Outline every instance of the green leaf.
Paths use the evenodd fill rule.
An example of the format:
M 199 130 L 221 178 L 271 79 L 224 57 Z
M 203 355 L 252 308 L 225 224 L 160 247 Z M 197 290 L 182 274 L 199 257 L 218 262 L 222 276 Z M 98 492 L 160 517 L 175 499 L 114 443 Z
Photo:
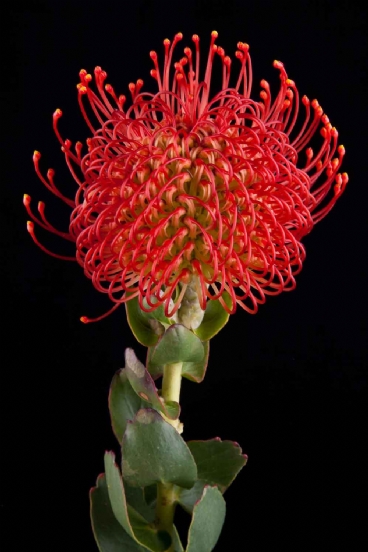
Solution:
M 223 441 L 219 438 L 215 438 L 207 441 L 189 441 L 187 444 L 192 453 L 196 463 L 198 471 L 198 478 L 205 481 L 208 485 L 216 485 L 223 493 L 228 488 L 247 461 L 247 456 L 242 454 L 242 451 L 238 443 L 227 440 Z
M 183 362 L 182 369 L 182 376 L 194 382 L 199 383 L 203 380 L 205 375 L 208 362 L 209 354 L 209 341 L 207 341 L 202 343 L 203 348 L 204 352 L 204 356 L 202 360 L 198 362 Z M 164 366 L 155 364 L 152 361 L 152 354 L 155 348 L 149 347 L 147 353 L 147 359 L 146 363 L 148 369 L 154 380 L 163 375 Z
M 206 486 L 203 491 L 200 501 L 196 504 L 193 510 L 193 515 L 188 534 L 188 544 L 185 552 L 209 552 L 213 550 L 219 538 L 225 517 L 226 507 L 225 502 L 219 490 L 215 487 Z
M 203 341 L 207 341 L 217 334 L 227 323 L 230 315 L 228 314 L 221 304 L 219 300 L 208 300 L 203 320 L 199 327 L 193 330 L 196 335 Z M 224 293 L 222 297 L 228 307 L 232 307 L 232 301 L 230 296 L 228 293 Z
M 114 376 L 111 385 L 109 395 L 109 408 L 112 426 L 115 435 L 121 444 L 123 436 L 128 420 L 133 420 L 138 410 L 143 407 L 145 403 L 136 394 L 128 380 L 126 370 L 124 369 L 117 372 Z
M 247 462 L 247 456 L 242 454 L 242 450 L 237 443 L 230 441 L 222 441 L 218 438 L 205 441 L 189 441 L 187 444 L 192 453 L 196 463 L 198 472 L 198 480 L 194 486 L 189 490 L 183 489 L 177 489 L 178 502 L 187 511 L 191 513 L 195 504 L 199 499 L 206 485 L 216 485 L 223 494 Z
M 157 498 L 157 484 L 153 484 L 144 488 L 144 495 L 146 503 L 150 506 L 155 506 Z
M 115 457 L 113 453 L 105 453 L 105 467 L 107 487 L 112 510 L 117 520 L 130 537 L 153 552 L 163 552 L 171 545 L 171 538 L 169 534 L 162 531 L 158 532 L 152 524 L 147 523 L 145 519 L 135 510 L 127 504 L 123 482 L 118 468 L 115 462 Z
M 173 538 L 174 552 L 184 552 L 184 549 L 181 542 L 179 535 L 175 526 L 173 528 Z
M 134 487 L 130 486 L 127 482 L 123 480 L 124 487 L 126 499 L 127 504 L 136 510 L 146 521 L 150 523 L 154 522 L 155 516 L 155 504 L 147 504 L 145 497 L 145 489 L 140 487 Z
M 198 383 L 202 382 L 205 376 L 206 371 L 208 363 L 209 355 L 209 341 L 207 341 L 202 343 L 203 348 L 204 352 L 204 356 L 202 360 L 198 362 L 184 362 L 182 368 L 182 376 L 194 382 Z
M 168 423 L 154 409 L 141 409 L 133 422 L 129 422 L 122 442 L 122 471 L 125 480 L 132 486 L 145 487 L 154 483 L 173 483 L 185 488 L 191 488 L 197 478 L 197 469 L 192 454 L 184 441 L 177 431 Z
M 152 351 L 151 359 L 154 364 L 162 365 L 180 362 L 199 362 L 203 360 L 204 356 L 204 350 L 200 339 L 184 326 L 179 324 L 175 324 L 168 328 Z
M 174 322 L 173 321 L 165 316 L 164 310 L 164 306 L 165 305 L 161 304 L 152 311 L 146 314 L 150 317 L 154 318 L 163 324 L 170 325 Z M 151 308 L 146 299 L 145 300 L 144 298 L 143 303 L 145 307 Z M 158 300 L 154 297 L 151 297 L 151 303 L 155 304 Z
M 110 504 L 105 476 L 104 473 L 97 478 L 97 486 L 91 489 L 90 494 L 90 508 L 92 527 L 95 539 L 100 552 L 120 552 L 124 549 L 124 552 L 147 552 L 147 548 L 141 546 L 127 534 L 115 517 Z
M 164 332 L 164 327 L 153 318 L 153 317 L 141 310 L 137 297 L 133 298 L 125 303 L 128 323 L 136 339 L 143 345 L 148 347 L 155 345 L 158 341 L 160 334 Z
M 160 398 L 153 380 L 146 368 L 137 358 L 133 350 L 129 348 L 125 350 L 126 369 L 126 373 L 130 383 L 136 394 L 147 403 L 147 402 L 170 419 L 174 420 L 178 418 L 180 411 L 180 407 L 177 402 L 171 401 L 163 402 Z
M 183 509 L 190 514 L 192 514 L 195 505 L 201 497 L 206 484 L 204 481 L 198 479 L 194 485 L 191 489 L 185 489 L 178 487 L 175 489 L 177 496 L 177 500 Z

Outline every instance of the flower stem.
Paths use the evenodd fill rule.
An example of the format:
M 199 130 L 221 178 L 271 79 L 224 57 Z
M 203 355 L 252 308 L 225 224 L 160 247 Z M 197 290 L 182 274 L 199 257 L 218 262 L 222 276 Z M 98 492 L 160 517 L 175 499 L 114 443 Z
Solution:
M 173 524 L 176 502 L 176 497 L 173 484 L 158 483 L 157 488 L 156 519 L 157 528 L 167 531 L 172 537 L 173 533 Z M 161 397 L 166 401 L 174 401 L 179 403 L 181 382 L 182 363 L 165 364 L 163 376 Z M 179 420 L 165 420 L 178 430 L 179 425 Z M 166 552 L 174 552 L 173 543 Z
M 168 364 L 164 366 L 164 370 L 162 384 L 162 390 L 161 394 L 162 398 L 166 401 L 174 401 L 179 403 L 180 395 L 181 379 L 182 363 Z M 178 425 L 178 420 L 168 422 L 175 427 Z

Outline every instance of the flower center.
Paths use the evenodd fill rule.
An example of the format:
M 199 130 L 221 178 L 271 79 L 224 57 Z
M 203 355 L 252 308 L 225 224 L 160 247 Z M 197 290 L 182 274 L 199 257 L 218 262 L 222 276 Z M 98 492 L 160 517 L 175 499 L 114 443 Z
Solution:
M 236 147 L 231 142 L 231 133 L 227 136 L 219 132 L 212 121 L 196 127 L 195 131 L 188 133 L 165 127 L 135 143 L 128 152 L 126 147 L 119 152 L 118 145 L 111 158 L 106 159 L 95 184 L 86 191 L 85 205 L 95 205 L 89 211 L 89 226 L 96 222 L 99 229 L 99 238 L 104 240 L 104 256 L 115 256 L 121 267 L 144 275 L 153 274 L 156 282 L 169 275 L 168 284 L 181 274 L 181 280 L 190 279 L 190 274 L 199 269 L 208 282 L 218 279 L 219 264 L 229 267 L 237 263 L 234 253 L 249 265 L 260 266 L 264 263 L 256 254 L 250 256 L 246 244 L 255 224 L 254 209 L 249 208 L 249 188 L 261 179 L 256 172 L 241 166 L 241 160 L 245 161 L 244 150 L 237 155 Z M 93 166 L 93 154 L 88 165 Z M 253 150 L 249 146 L 249 157 Z M 261 195 L 256 198 L 261 203 Z

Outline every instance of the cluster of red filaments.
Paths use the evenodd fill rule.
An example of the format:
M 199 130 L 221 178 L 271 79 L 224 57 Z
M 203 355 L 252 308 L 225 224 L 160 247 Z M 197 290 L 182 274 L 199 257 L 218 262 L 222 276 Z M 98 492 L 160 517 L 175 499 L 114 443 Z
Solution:
M 39 168 L 40 153 L 36 152 L 34 158 L 37 174 L 48 189 L 73 208 L 69 232 L 59 232 L 46 220 L 43 203 L 39 204 L 39 217 L 32 213 L 29 196 L 25 196 L 25 204 L 32 219 L 44 228 L 76 243 L 76 259 L 97 289 L 107 294 L 116 307 L 134 297 L 138 297 L 142 310 L 149 311 L 164 303 L 166 316 L 173 317 L 189 284 L 195 282 L 201 306 L 205 310 L 207 300 L 219 299 L 226 310 L 233 313 L 237 304 L 253 314 L 267 296 L 295 288 L 295 276 L 301 269 L 306 254 L 300 240 L 327 214 L 343 191 L 348 179 L 346 173 L 338 173 L 345 149 L 337 144 L 338 134 L 316 100 L 310 101 L 305 95 L 301 100 L 294 82 L 289 79 L 282 63 L 275 61 L 273 66 L 279 71 L 281 84 L 277 96 L 272 98 L 269 84 L 262 79 L 260 101 L 251 100 L 252 71 L 248 45 L 240 42 L 235 55 L 241 65 L 234 86 L 230 86 L 231 60 L 215 42 L 218 33 L 213 32 L 204 77 L 200 82 L 200 52 L 198 35 L 193 36 L 194 49 L 184 48 L 184 57 L 172 64 L 173 49 L 182 38 L 182 33 L 177 34 L 172 43 L 166 38 L 164 68 L 160 69 L 156 52 L 150 52 L 155 67 L 150 73 L 157 81 L 158 93 L 142 93 L 143 80 L 128 85 L 133 102 L 125 109 L 126 96 L 117 96 L 112 86 L 105 83 L 106 73 L 97 66 L 93 77 L 82 69 L 78 86 L 80 108 L 92 135 L 87 141 L 88 152 L 82 156 L 82 144 L 63 139 L 58 131 L 59 109 L 54 114 L 54 128 L 71 173 L 79 187 L 74 201 L 65 198 L 55 186 L 51 169 L 44 178 Z M 212 64 L 216 55 L 222 60 L 222 91 L 210 98 Z M 321 137 L 318 151 L 313 151 L 309 144 L 319 128 Z M 28 229 L 36 243 L 48 252 L 38 241 L 34 233 L 34 224 L 29 222 Z M 225 291 L 231 296 L 231 308 L 224 301 Z M 305 115 L 298 119 L 300 106 Z

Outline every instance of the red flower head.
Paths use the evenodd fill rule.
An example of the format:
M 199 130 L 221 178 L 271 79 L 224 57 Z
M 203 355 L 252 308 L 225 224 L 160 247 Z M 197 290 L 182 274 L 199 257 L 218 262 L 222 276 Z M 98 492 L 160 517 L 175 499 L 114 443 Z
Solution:
M 173 51 L 183 35 L 178 33 L 172 42 L 164 39 L 165 55 L 163 70 L 159 68 L 157 52 L 149 52 L 155 66 L 151 74 L 157 82 L 158 93 L 142 93 L 143 81 L 128 85 L 133 103 L 125 109 L 126 96 L 117 96 L 112 86 L 105 83 L 106 73 L 96 66 L 94 78 L 82 69 L 78 86 L 80 108 L 91 133 L 87 143 L 88 152 L 82 156 L 82 144 L 78 142 L 73 149 L 70 141 L 62 139 L 57 125 L 62 113 L 58 109 L 54 114 L 54 128 L 69 168 L 79 187 L 74 201 L 65 198 L 55 186 L 51 169 L 45 179 L 39 169 L 40 154 L 35 151 L 34 160 L 37 173 L 46 186 L 73 208 L 68 234 L 57 230 L 45 219 L 43 202 L 39 204 L 39 218 L 31 212 L 29 195 L 24 201 L 30 216 L 42 227 L 76 243 L 76 259 L 97 289 L 109 295 L 116 306 L 138 296 L 141 308 L 147 312 L 164 303 L 166 316 L 173 316 L 179 306 L 189 283 L 196 286 L 201 308 L 205 309 L 206 299 L 219 299 L 228 312 L 234 312 L 237 304 L 254 314 L 267 295 L 274 295 L 295 288 L 295 276 L 301 269 L 306 254 L 300 240 L 327 214 L 343 191 L 348 179 L 346 173 L 338 173 L 344 153 L 344 146 L 337 147 L 337 132 L 316 100 L 311 101 L 305 96 L 300 100 L 295 83 L 289 79 L 282 63 L 275 60 L 274 66 L 280 73 L 281 86 L 276 97 L 272 99 L 269 84 L 262 79 L 260 101 L 250 99 L 252 72 L 248 45 L 240 41 L 235 55 L 241 65 L 234 86 L 229 86 L 232 61 L 215 42 L 218 34 L 213 31 L 204 79 L 200 81 L 200 52 L 198 35 L 192 37 L 195 53 L 187 46 L 180 61 L 172 63 Z M 216 55 L 222 60 L 222 90 L 211 99 L 210 92 L 212 64 Z M 322 138 L 318 151 L 314 152 L 308 144 L 319 128 Z M 85 108 L 84 97 L 88 102 L 96 122 L 92 122 Z M 232 308 L 227 306 L 223 298 L 224 291 L 232 297 Z M 34 233 L 34 224 L 29 222 L 28 229 L 34 240 L 40 245 Z M 300 102 L 304 114 L 299 122 Z

